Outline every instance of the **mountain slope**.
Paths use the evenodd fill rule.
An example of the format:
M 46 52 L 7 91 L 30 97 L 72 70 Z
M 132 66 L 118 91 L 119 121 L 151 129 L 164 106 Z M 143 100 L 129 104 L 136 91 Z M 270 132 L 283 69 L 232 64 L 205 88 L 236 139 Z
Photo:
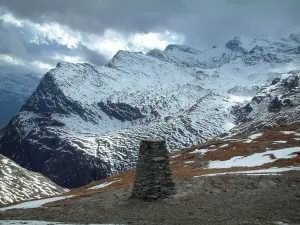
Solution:
M 37 86 L 40 80 L 38 77 L 28 74 L 21 75 L 9 74 L 0 74 L 0 104 L 1 108 L 0 113 L 0 127 L 7 124 L 12 117 L 18 113 L 18 111 L 30 96 L 33 92 Z
M 77 187 L 133 167 L 137 158 L 139 140 L 147 138 L 166 138 L 171 151 L 204 142 L 234 127 L 234 118 L 231 112 L 231 107 L 239 103 L 249 100 L 267 84 L 290 68 L 291 63 L 296 65 L 300 60 L 299 52 L 289 50 L 297 48 L 299 44 L 290 37 L 279 41 L 257 39 L 234 38 L 223 46 L 201 51 L 186 46 L 170 45 L 164 51 L 154 50 L 145 55 L 141 53 L 119 51 L 106 66 L 100 67 L 88 64 L 74 64 L 62 62 L 47 73 L 31 97 L 21 109 L 19 113 L 9 124 L 1 141 L 0 152 L 28 169 L 41 172 L 59 185 L 67 187 Z
M 50 196 L 62 194 L 68 190 L 64 189 L 58 186 L 40 174 L 29 171 L 21 167 L 15 163 L 11 160 L 1 155 L 0 156 L 0 206 L 6 204 L 32 199 L 43 198 Z
M 249 102 L 233 107 L 233 113 L 236 117 L 237 126 L 230 131 L 237 134 L 255 132 L 270 129 L 279 125 L 289 124 L 297 122 L 300 122 L 300 70 L 296 71 L 291 71 L 287 73 L 284 73 L 273 79 L 271 83 L 260 90 Z

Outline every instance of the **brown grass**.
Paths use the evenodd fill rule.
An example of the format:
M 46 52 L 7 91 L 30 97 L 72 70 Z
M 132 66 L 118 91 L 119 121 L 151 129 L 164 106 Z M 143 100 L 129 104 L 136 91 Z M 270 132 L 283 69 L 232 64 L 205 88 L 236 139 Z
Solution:
M 123 188 L 133 183 L 135 171 L 135 168 L 131 170 L 127 171 L 111 177 L 98 181 L 92 183 L 82 187 L 74 189 L 67 193 L 67 195 L 74 195 L 83 197 L 85 196 L 89 196 L 98 193 L 104 192 L 108 190 Z M 102 188 L 96 189 L 88 190 L 88 188 L 104 183 L 113 181 L 115 180 L 120 180 L 113 183 L 112 184 Z

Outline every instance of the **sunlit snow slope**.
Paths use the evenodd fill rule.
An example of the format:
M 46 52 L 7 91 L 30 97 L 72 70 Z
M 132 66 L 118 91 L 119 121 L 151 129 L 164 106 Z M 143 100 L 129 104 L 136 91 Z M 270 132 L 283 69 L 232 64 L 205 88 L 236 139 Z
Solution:
M 18 114 L 9 124 L 1 141 L 0 152 L 25 167 L 42 173 L 61 186 L 70 187 L 77 187 L 108 176 L 117 172 L 127 170 L 135 165 L 139 141 L 146 138 L 166 138 L 171 151 L 206 141 L 233 127 L 237 116 L 232 114 L 231 107 L 246 100 L 250 101 L 254 95 L 269 85 L 277 77 L 284 73 L 297 68 L 300 60 L 299 39 L 294 34 L 287 38 L 279 40 L 267 40 L 256 38 L 234 38 L 222 46 L 201 50 L 179 45 L 168 45 L 164 51 L 153 50 L 146 54 L 123 51 L 119 51 L 106 66 L 100 67 L 88 64 L 74 64 L 62 62 L 46 74 L 37 89 Z

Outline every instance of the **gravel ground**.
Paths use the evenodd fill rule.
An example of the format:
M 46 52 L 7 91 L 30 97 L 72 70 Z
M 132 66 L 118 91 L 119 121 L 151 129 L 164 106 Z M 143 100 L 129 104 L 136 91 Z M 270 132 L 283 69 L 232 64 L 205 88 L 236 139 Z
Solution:
M 78 197 L 48 204 L 47 207 L 35 209 L 11 210 L 0 214 L 0 219 L 27 220 L 39 220 L 54 221 L 74 223 L 103 223 L 126 224 L 164 224 L 168 225 L 185 224 L 194 224 L 215 225 L 219 224 L 230 225 L 251 225 L 258 224 L 265 225 L 270 224 L 293 225 L 300 224 L 300 172 L 290 173 L 290 174 L 266 176 L 228 175 L 208 177 L 188 178 L 175 181 L 177 189 L 177 194 L 168 199 L 147 202 L 136 200 L 129 200 L 131 188 L 113 190 L 86 197 Z

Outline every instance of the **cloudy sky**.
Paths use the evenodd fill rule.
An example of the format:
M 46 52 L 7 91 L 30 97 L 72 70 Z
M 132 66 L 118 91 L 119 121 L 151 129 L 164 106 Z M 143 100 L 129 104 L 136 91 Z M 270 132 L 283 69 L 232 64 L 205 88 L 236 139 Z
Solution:
M 300 33 L 300 0 L 0 0 L 0 68 L 2 72 L 23 73 L 31 71 L 42 74 L 54 66 L 57 62 L 62 60 L 72 62 L 90 62 L 96 64 L 103 65 L 120 49 L 133 51 L 146 52 L 154 48 L 163 49 L 170 43 L 183 44 L 198 48 L 203 48 L 214 45 L 221 45 L 235 36 L 254 36 L 280 38 L 285 37 L 294 32 Z

